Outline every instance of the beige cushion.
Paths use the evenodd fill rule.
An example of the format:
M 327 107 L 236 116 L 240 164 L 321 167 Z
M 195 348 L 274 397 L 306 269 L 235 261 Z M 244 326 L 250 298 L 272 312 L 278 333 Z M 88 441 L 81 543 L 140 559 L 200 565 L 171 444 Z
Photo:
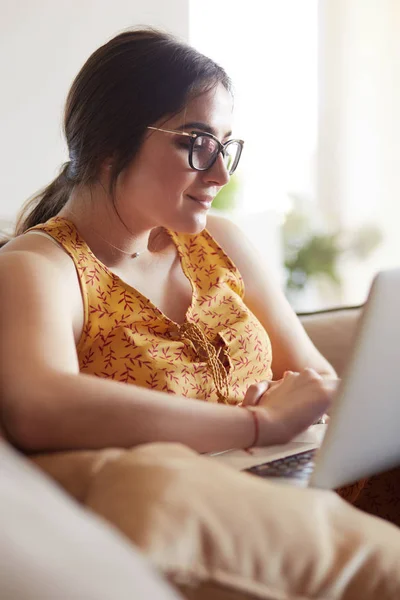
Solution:
M 355 335 L 361 312 L 361 308 L 357 307 L 327 311 L 301 316 L 302 324 L 315 345 L 335 369 L 338 375 L 342 376 L 344 370 L 347 365 L 350 353 L 353 346 Z
M 191 599 L 216 599 L 321 600 L 393 600 L 400 597 L 400 531 L 392 525 L 359 512 L 332 492 L 299 489 L 269 482 L 247 474 L 237 472 L 211 458 L 200 456 L 183 446 L 171 444 L 148 444 L 129 451 L 76 452 L 36 457 L 35 462 L 54 475 L 65 488 L 78 494 L 88 507 L 114 524 L 144 551 L 154 564 Z
M 167 583 L 161 581 L 159 574 L 139 554 L 130 543 L 107 524 L 82 508 L 60 491 L 54 483 L 0 440 L 0 600 L 133 600 L 178 600 L 178 596 Z

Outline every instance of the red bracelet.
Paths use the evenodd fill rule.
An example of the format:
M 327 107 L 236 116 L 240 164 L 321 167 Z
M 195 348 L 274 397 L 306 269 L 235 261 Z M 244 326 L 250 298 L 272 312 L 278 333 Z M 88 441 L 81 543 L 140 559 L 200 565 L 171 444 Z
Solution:
M 252 444 L 248 447 L 250 448 L 256 446 L 257 446 L 259 439 L 259 420 L 257 412 L 258 412 L 258 409 L 254 407 L 250 406 L 245 406 L 242 408 L 245 408 L 252 415 L 254 423 L 254 438 Z

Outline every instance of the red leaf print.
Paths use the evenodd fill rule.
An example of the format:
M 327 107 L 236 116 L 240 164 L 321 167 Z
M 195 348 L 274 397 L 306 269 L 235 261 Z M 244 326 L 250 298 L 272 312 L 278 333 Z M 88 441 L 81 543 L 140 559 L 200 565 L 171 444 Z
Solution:
M 198 251 L 197 254 L 197 258 L 198 262 L 204 262 L 206 257 L 207 253 L 205 248 L 201 246 Z
M 102 335 L 100 336 L 102 341 L 102 343 L 99 347 L 99 349 L 102 355 L 105 348 L 109 346 L 112 342 L 112 341 L 115 336 L 115 335 L 111 329 L 106 336 Z
M 203 314 L 204 312 L 204 315 L 213 319 L 217 318 L 220 315 L 214 310 L 209 309 L 211 310 L 204 309 Z
M 249 358 L 246 356 L 245 356 L 238 358 L 234 358 L 233 361 L 235 364 L 236 371 L 237 370 L 239 370 L 245 367 L 248 367 L 250 363 Z
M 252 329 L 251 325 L 247 324 L 245 327 L 245 331 L 248 341 L 250 341 L 253 336 L 254 333 Z
M 216 265 L 215 264 L 211 264 L 207 270 L 207 267 L 204 271 L 207 276 L 210 277 L 214 274 L 216 269 Z
M 234 306 L 230 306 L 229 308 L 231 315 L 235 316 L 238 320 L 239 319 L 241 318 L 243 313 L 240 308 L 235 308 Z
M 178 384 L 179 383 L 179 379 L 176 375 L 174 370 L 172 370 L 162 369 L 166 376 L 170 381 L 173 381 Z
M 83 328 L 82 333 L 84 341 L 86 341 L 90 336 L 91 328 L 91 324 L 89 321 Z
M 136 365 L 140 368 L 144 366 L 151 370 L 152 370 L 152 365 L 151 361 L 143 360 L 142 355 L 143 354 L 139 353 L 134 356 L 133 356 L 128 353 L 128 354 L 120 358 L 122 358 L 128 360 L 133 365 L 137 364 Z
M 201 376 L 203 383 L 206 383 L 212 380 L 210 373 L 209 374 L 208 370 L 204 370 Z
M 185 242 L 184 247 L 189 255 L 190 254 L 192 253 L 196 250 L 197 246 L 197 243 L 193 240 L 192 240 L 188 242 L 190 243 L 186 243 Z
M 156 337 L 159 335 L 158 328 L 161 326 L 157 325 L 153 326 L 148 325 L 147 328 L 148 332 L 151 336 Z
M 201 305 L 202 307 L 205 303 L 208 307 L 210 307 L 212 303 L 217 301 L 217 295 L 211 296 L 213 295 L 208 294 L 204 296 L 199 300 L 200 307 Z
M 246 376 L 245 379 L 247 380 L 248 378 L 252 378 L 255 372 L 255 366 L 253 365 L 248 371 Z
M 109 302 L 107 300 L 106 292 L 102 291 L 101 287 L 99 285 L 96 289 L 96 294 L 97 298 L 101 301 L 106 305 L 109 306 Z
M 171 365 L 174 365 L 174 359 L 171 353 L 171 348 L 168 346 L 167 348 L 163 347 L 161 350 L 161 353 L 160 352 L 159 357 L 159 359 L 161 354 L 161 357 L 161 358 Z
M 145 383 L 152 389 L 157 388 L 159 384 L 159 382 L 157 378 L 157 374 L 155 373 L 156 374 L 151 374 L 150 373 L 149 378 Z
M 228 342 L 232 341 L 233 340 L 237 337 L 237 331 L 234 326 L 226 325 L 226 330 L 224 334 L 225 335 Z
M 106 308 L 108 307 L 102 307 L 99 303 L 97 307 L 96 307 L 92 305 L 89 306 L 90 310 L 90 314 L 98 313 L 99 318 L 103 318 L 106 314 L 109 318 L 110 317 L 115 314 L 116 311 L 110 311 Z
M 115 319 L 114 322 L 114 326 L 115 328 L 127 325 L 126 318 L 127 320 L 128 315 L 123 314 L 120 319 Z M 124 335 L 126 335 L 126 332 L 124 332 Z
M 203 283 L 201 279 L 196 274 L 196 276 L 193 281 L 194 281 L 194 283 L 197 287 L 201 289 L 202 287 L 202 283 Z
M 232 302 L 232 299 L 230 297 L 226 297 L 225 294 L 219 301 L 219 306 L 224 305 L 226 305 Z
M 163 391 L 170 394 L 175 394 L 175 392 L 171 389 L 169 388 L 167 383 L 165 383 L 164 386 L 163 386 L 161 391 Z
M 262 352 L 262 345 L 261 341 L 257 335 L 256 337 L 254 346 L 254 350 L 260 352 Z
M 89 270 L 86 282 L 87 286 L 88 285 L 94 286 L 94 282 L 96 281 L 100 281 L 99 276 L 99 271 L 97 267 L 92 268 L 94 269 Z
M 77 264 L 77 269 L 82 279 L 85 274 L 87 269 L 87 266 L 84 266 L 82 267 Z
M 240 392 L 240 387 L 239 380 L 236 378 L 234 382 L 230 385 L 231 391 L 232 391 L 234 395 L 238 395 Z M 250 386 L 250 383 L 249 384 Z
M 191 384 L 192 390 L 193 391 L 195 392 L 195 396 L 198 400 L 199 399 L 205 400 L 207 396 L 208 392 L 208 390 L 203 388 L 204 387 L 199 384 Z
M 197 271 L 203 271 L 204 268 L 205 267 L 198 264 L 193 264 L 191 265 L 192 271 L 193 273 L 197 273 Z
M 119 380 L 123 382 L 128 383 L 131 381 L 136 381 L 136 379 L 133 374 L 133 369 L 126 364 L 125 365 L 125 371 L 122 372 L 120 376 Z
M 184 367 L 181 372 L 180 374 L 184 381 L 186 385 L 189 381 L 189 377 L 191 374 L 189 371 L 188 367 Z
M 78 255 L 77 265 L 81 266 L 88 261 L 88 257 L 86 253 L 82 252 L 79 252 Z
M 222 282 L 220 277 L 217 277 L 214 283 L 210 282 L 209 289 L 210 292 L 213 288 L 220 289 L 222 286 Z
M 137 335 L 140 337 L 144 337 L 145 335 L 146 334 L 141 331 L 139 331 L 138 326 L 137 324 L 129 324 L 127 327 L 136 335 Z
M 112 283 L 107 285 L 107 291 L 106 293 L 111 297 L 118 289 L 118 278 L 114 277 L 112 279 Z
M 246 351 L 247 345 L 246 346 L 246 341 L 243 336 L 240 336 L 238 339 L 239 350 Z
M 151 358 L 156 359 L 158 356 L 158 344 L 155 343 L 154 342 L 148 350 L 148 352 L 151 357 Z
M 206 365 L 202 363 L 197 363 L 199 364 L 192 363 L 192 376 L 195 375 L 193 376 L 200 374 L 205 370 L 207 370 L 207 366 Z
M 183 358 L 187 358 L 187 351 L 185 346 L 182 342 L 182 346 L 175 352 L 174 351 L 174 356 L 175 356 L 177 361 L 182 361 Z
M 122 304 L 122 302 L 124 306 L 123 309 L 125 311 L 127 310 L 132 311 L 133 301 L 132 296 L 129 294 L 124 290 L 122 290 L 120 294 L 121 298 L 118 304 Z
M 98 332 L 96 334 L 93 339 L 95 340 L 99 338 L 102 340 L 104 340 L 103 331 L 104 333 L 104 328 L 100 326 L 99 325 Z
M 122 340 L 124 343 L 125 341 L 124 347 L 127 348 L 132 348 L 134 345 L 133 339 L 128 335 L 127 331 L 123 331 Z
M 111 373 L 108 373 L 104 371 L 102 371 L 100 376 L 107 379 L 111 379 L 114 380 L 116 375 L 117 375 L 118 371 L 117 370 Z
M 109 350 L 108 354 L 105 355 L 104 360 L 104 364 L 105 368 L 109 368 L 113 367 L 112 362 L 116 360 L 115 351 L 111 348 L 109 348 Z
M 82 369 L 87 368 L 88 365 L 93 363 L 94 362 L 93 358 L 94 354 L 94 350 L 90 349 L 89 350 L 83 358 L 82 363 Z

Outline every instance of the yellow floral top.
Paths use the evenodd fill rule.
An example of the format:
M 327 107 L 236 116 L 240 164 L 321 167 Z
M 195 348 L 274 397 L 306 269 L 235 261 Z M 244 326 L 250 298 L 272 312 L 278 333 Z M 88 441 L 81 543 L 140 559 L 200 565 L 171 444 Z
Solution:
M 272 378 L 271 365 L 272 357 L 270 340 L 264 328 L 243 302 L 244 286 L 239 271 L 221 248 L 206 230 L 197 235 L 180 234 L 168 232 L 177 249 L 183 270 L 192 285 L 192 300 L 183 324 L 177 324 L 164 315 L 151 301 L 122 280 L 97 259 L 83 239 L 74 224 L 65 218 L 56 217 L 32 229 L 45 232 L 57 241 L 73 260 L 80 282 L 84 307 L 84 326 L 77 350 L 81 372 L 183 396 L 215 402 L 220 401 L 236 403 L 242 400 L 249 385 L 264 379 Z

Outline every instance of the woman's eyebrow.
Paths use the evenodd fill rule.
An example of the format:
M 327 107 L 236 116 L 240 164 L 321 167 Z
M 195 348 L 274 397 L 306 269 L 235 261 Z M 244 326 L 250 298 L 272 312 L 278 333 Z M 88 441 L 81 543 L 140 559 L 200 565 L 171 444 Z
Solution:
M 192 129 L 191 130 L 195 129 L 209 133 L 210 133 L 216 137 L 216 130 L 212 127 L 205 123 L 194 121 L 196 122 L 192 122 L 186 123 L 176 128 L 178 130 Z M 229 137 L 232 133 L 230 130 L 224 137 Z

